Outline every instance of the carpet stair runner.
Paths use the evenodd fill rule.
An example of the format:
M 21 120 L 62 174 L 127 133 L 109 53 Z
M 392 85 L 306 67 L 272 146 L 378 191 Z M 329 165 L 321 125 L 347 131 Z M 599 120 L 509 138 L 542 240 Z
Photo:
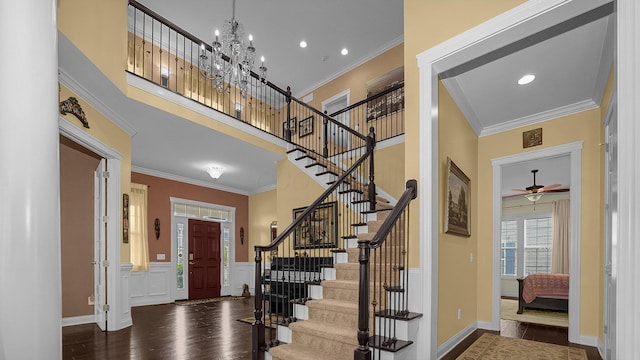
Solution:
M 358 258 L 359 250 L 352 246 L 357 243 L 357 239 L 371 239 L 389 213 L 391 208 L 384 199 L 378 198 L 379 203 L 384 201 L 385 209 L 373 213 L 366 224 L 359 226 L 359 231 L 363 230 L 368 232 L 358 234 L 354 242 L 346 242 L 346 262 L 340 262 L 338 256 L 334 267 L 335 279 L 322 281 L 321 285 L 311 285 L 310 293 L 313 300 L 306 301 L 305 305 L 295 305 L 296 309 L 305 308 L 294 312 L 299 321 L 289 324 L 287 330 L 283 329 L 281 340 L 284 344 L 271 348 L 267 354 L 267 359 L 282 360 L 315 360 L 320 359 L 343 360 L 352 360 L 357 346 L 359 267 Z M 417 325 L 413 325 L 414 331 L 398 331 L 398 334 L 406 333 L 404 341 L 398 341 L 398 352 L 382 352 L 381 359 L 415 359 L 415 346 L 408 346 L 417 331 Z M 379 256 L 377 266 L 392 266 L 387 263 L 390 255 Z M 374 314 L 370 313 L 369 330 L 371 334 L 376 323 Z M 390 254 L 395 248 L 400 248 L 390 242 L 386 254 Z M 404 236 L 400 234 L 397 240 L 402 240 Z M 370 269 L 372 272 L 374 267 L 372 262 Z M 372 288 L 369 295 L 373 295 Z

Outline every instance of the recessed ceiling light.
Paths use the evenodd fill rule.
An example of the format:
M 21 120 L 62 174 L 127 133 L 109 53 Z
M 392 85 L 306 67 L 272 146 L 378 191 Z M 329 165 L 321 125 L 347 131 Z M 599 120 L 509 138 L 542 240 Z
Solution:
M 347 55 L 348 54 L 348 50 L 347 48 L 343 48 L 341 51 L 342 56 L 343 55 Z
M 302 48 L 306 48 L 307 46 L 307 42 L 303 40 L 299 43 L 299 46 Z
M 531 74 L 526 74 L 519 79 L 518 82 L 519 85 L 525 85 L 530 83 L 535 80 L 535 75 Z

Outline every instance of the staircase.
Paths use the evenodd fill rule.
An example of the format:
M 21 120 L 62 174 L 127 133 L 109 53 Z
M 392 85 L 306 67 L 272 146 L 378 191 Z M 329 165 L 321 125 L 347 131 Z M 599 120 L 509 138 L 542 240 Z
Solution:
M 358 311 L 360 270 L 358 240 L 371 241 L 394 206 L 384 197 L 377 195 L 375 210 L 370 210 L 367 188 L 356 176 L 352 176 L 339 192 L 350 195 L 342 200 L 358 214 L 353 219 L 352 232 L 343 236 L 340 250 L 333 251 L 334 267 L 322 269 L 322 280 L 319 285 L 308 285 L 308 298 L 295 303 L 293 313 L 293 322 L 278 325 L 277 338 L 280 345 L 271 347 L 265 354 L 265 359 L 288 360 L 324 359 L 349 360 L 354 359 L 354 352 L 358 345 Z M 416 346 L 412 344 L 417 335 L 419 314 L 405 312 L 399 316 L 401 310 L 406 308 L 399 294 L 404 291 L 403 274 L 405 270 L 404 231 L 397 231 L 390 234 L 377 256 L 372 257 L 369 270 L 370 286 L 369 297 L 375 306 L 369 304 L 369 332 L 371 336 L 369 346 L 373 347 L 373 359 L 417 359 Z M 310 154 L 301 149 L 295 148 L 288 152 L 290 161 L 327 188 L 344 170 L 327 159 Z M 384 277 L 385 289 L 374 281 L 380 282 L 380 277 Z M 375 295 L 382 290 L 383 296 Z M 388 329 L 391 323 L 394 329 Z

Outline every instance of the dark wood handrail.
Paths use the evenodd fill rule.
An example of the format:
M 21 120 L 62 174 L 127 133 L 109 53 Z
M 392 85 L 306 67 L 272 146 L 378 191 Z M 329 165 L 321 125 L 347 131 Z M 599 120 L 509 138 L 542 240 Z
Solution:
M 353 104 L 343 109 L 336 111 L 328 116 L 334 117 L 340 114 L 351 110 L 385 95 L 389 94 L 389 93 L 404 87 L 404 82 L 395 85 L 379 93 L 374 95 L 375 96 L 368 97 Z
M 383 245 L 385 240 L 391 231 L 393 227 L 411 201 L 417 197 L 417 181 L 414 179 L 407 181 L 405 191 L 391 212 L 380 227 L 378 231 L 374 236 L 370 243 L 370 248 L 377 248 Z
M 276 237 L 270 245 L 256 245 L 254 248 L 257 253 L 263 251 L 269 251 L 274 249 L 282 243 L 294 230 L 301 223 L 330 195 L 346 180 L 348 176 L 352 173 L 366 160 L 373 155 L 373 147 L 367 149 L 367 153 L 359 159 L 348 169 L 321 195 L 298 216 L 281 234 Z
M 366 140 L 366 136 L 337 121 L 331 117 L 333 115 L 328 115 L 323 113 L 317 109 L 305 103 L 294 97 L 290 97 L 300 105 L 306 108 L 331 122 L 344 130 L 357 137 L 363 140 Z
M 188 32 L 164 17 L 154 11 L 134 0 L 129 0 L 129 5 L 140 10 L 158 20 L 182 35 L 186 38 L 198 44 L 204 45 L 208 51 L 212 52 L 212 48 L 209 44 Z M 266 85 L 285 96 L 287 96 L 287 92 L 269 81 L 267 81 Z M 260 76 L 251 70 L 251 76 L 256 79 L 260 80 Z M 230 59 L 227 55 L 223 54 L 223 59 L 229 63 Z

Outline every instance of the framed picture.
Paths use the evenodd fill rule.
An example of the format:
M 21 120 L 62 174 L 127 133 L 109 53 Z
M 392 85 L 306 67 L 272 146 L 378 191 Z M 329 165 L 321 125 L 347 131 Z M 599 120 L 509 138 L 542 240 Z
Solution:
M 123 194 L 123 243 L 128 243 L 129 241 L 129 195 L 127 194 Z
M 311 116 L 309 117 L 304 119 L 300 121 L 299 122 L 299 132 L 298 130 L 299 137 L 303 137 L 312 133 L 313 133 L 313 122 L 314 118 L 315 117 Z
M 286 121 L 284 121 L 282 125 L 282 131 L 283 137 L 286 133 L 286 128 L 290 129 L 292 135 L 296 133 L 296 117 L 294 117 Z
M 470 180 L 454 162 L 449 158 L 447 158 L 447 186 L 445 220 L 445 233 L 470 237 L 470 216 L 469 212 L 470 186 Z
M 337 202 L 333 202 L 321 205 L 304 220 L 301 227 L 294 231 L 294 249 L 325 248 L 332 248 L 337 247 L 338 230 L 337 225 Z M 295 221 L 304 211 L 306 207 L 293 209 L 293 217 Z
M 392 114 L 396 112 L 404 110 L 404 88 L 401 88 L 367 102 L 366 117 L 367 121 L 372 121 Z M 385 74 L 379 78 L 366 82 L 366 90 L 367 98 L 370 98 L 392 87 L 404 82 L 404 68 L 400 67 Z

